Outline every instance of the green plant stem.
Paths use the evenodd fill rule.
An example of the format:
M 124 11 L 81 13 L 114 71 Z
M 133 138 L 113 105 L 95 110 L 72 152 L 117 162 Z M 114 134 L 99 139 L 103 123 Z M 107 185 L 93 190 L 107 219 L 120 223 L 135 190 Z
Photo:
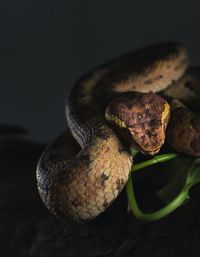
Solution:
M 129 206 L 133 212 L 133 213 L 137 219 L 144 221 L 154 221 L 166 216 L 172 212 L 181 205 L 188 199 L 189 195 L 189 189 L 190 189 L 192 185 L 190 184 L 186 184 L 183 188 L 181 192 L 167 205 L 159 210 L 151 213 L 143 213 L 140 209 L 137 203 L 133 187 L 132 179 L 132 175 L 130 173 L 130 176 L 126 186 L 127 194 L 129 205 Z M 134 165 L 131 172 L 136 171 L 142 169 L 142 168 L 166 161 L 171 160 L 177 157 L 177 155 L 172 153 L 168 154 L 164 154 L 155 156 L 150 160 Z M 135 151 L 134 157 L 137 153 Z
M 151 159 L 135 165 L 133 165 L 131 172 L 136 171 L 149 166 L 160 163 L 170 160 L 175 159 L 177 156 L 177 154 L 171 153 L 167 154 L 164 154 L 155 156 Z
M 146 214 L 142 212 L 138 206 L 135 196 L 134 190 L 133 189 L 132 176 L 130 175 L 126 188 L 127 189 L 127 193 L 129 205 L 134 214 L 137 219 L 144 221 L 154 221 L 166 216 L 167 215 L 174 211 L 177 208 L 184 203 L 187 198 L 188 200 L 188 192 L 190 188 L 190 186 L 185 187 L 175 198 L 175 199 L 170 202 L 169 204 L 157 211 L 150 213 Z

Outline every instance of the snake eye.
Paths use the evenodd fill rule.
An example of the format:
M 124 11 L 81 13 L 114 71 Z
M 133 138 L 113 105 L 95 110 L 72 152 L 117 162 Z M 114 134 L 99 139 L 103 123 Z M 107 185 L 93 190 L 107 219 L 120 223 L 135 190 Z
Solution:
M 129 95 L 120 97 L 116 99 L 110 103 L 106 110 L 106 118 L 109 122 L 113 124 L 118 131 L 129 143 L 138 149 L 142 152 L 148 154 L 153 154 L 158 153 L 165 140 L 165 131 L 169 118 L 170 108 L 167 102 L 161 97 L 155 94 L 151 93 L 129 93 Z

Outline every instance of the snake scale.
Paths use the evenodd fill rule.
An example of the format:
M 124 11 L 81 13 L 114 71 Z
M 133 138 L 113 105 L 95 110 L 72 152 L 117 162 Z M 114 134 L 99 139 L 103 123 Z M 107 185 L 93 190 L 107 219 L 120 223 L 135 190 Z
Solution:
M 40 195 L 47 208 L 54 214 L 58 216 L 70 216 L 75 220 L 79 222 L 90 220 L 105 210 L 116 198 L 127 182 L 133 161 L 132 157 L 129 151 L 130 144 L 145 154 L 157 154 L 165 141 L 165 134 L 167 140 L 176 151 L 195 156 L 200 156 L 200 116 L 190 111 L 180 100 L 187 104 L 190 100 L 194 100 L 199 93 L 198 88 L 189 92 L 189 84 L 191 89 L 194 85 L 199 83 L 198 77 L 200 73 L 198 67 L 188 68 L 188 56 L 186 48 L 175 42 L 163 42 L 134 51 L 109 62 L 97 68 L 80 78 L 73 87 L 66 103 L 66 113 L 67 121 L 70 131 L 66 131 L 55 139 L 44 151 L 37 165 L 37 182 Z

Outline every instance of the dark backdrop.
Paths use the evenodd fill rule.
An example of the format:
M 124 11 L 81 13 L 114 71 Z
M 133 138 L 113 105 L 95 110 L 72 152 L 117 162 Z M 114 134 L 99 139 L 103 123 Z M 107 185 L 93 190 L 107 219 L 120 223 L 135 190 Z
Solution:
M 13 0 L 5 0 L 0 2 L 0 19 L 1 23 L 0 34 L 0 109 L 0 120 L 2 124 L 12 124 L 29 128 L 31 138 L 38 141 L 47 141 L 53 138 L 65 128 L 64 105 L 65 99 L 75 80 L 83 73 L 106 60 L 143 45 L 163 40 L 178 40 L 187 46 L 191 54 L 192 63 L 200 63 L 200 32 L 199 28 L 200 22 L 200 1 L 163 1 L 159 0 L 149 1 L 115 1 L 101 1 L 87 0 L 79 1 L 67 0 L 63 1 Z

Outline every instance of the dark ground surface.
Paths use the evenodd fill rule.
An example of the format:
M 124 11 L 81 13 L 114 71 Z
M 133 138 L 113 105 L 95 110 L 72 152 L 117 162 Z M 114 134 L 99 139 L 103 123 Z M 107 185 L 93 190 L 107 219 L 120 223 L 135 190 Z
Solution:
M 58 219 L 51 215 L 43 205 L 37 192 L 35 174 L 35 168 L 38 159 L 44 146 L 25 140 L 19 135 L 24 133 L 24 131 L 16 128 L 4 127 L 0 127 L 0 195 L 0 257 L 70 257 L 87 256 L 89 257 L 118 256 L 129 257 L 127 256 L 142 257 L 200 257 L 200 198 L 199 193 L 200 191 L 197 186 L 192 192 L 191 201 L 166 218 L 153 223 L 143 223 L 135 220 L 132 215 L 126 212 L 126 200 L 124 194 L 102 215 L 92 222 L 84 225 L 77 224 L 67 219 Z

